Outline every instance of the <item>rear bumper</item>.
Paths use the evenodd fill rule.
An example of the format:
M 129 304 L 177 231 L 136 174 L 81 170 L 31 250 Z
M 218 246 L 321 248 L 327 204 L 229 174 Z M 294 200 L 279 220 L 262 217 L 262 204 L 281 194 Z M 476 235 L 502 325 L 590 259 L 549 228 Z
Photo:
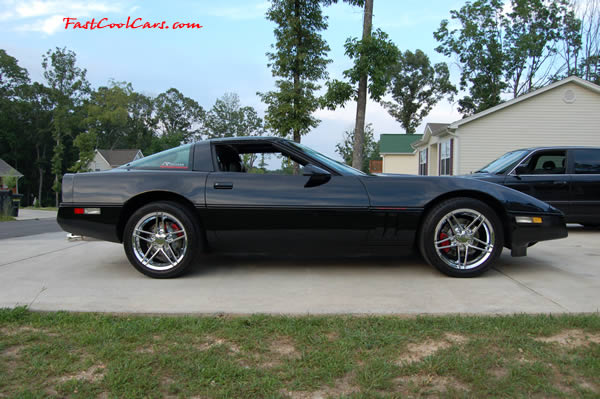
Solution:
M 90 207 L 90 205 L 82 205 L 66 203 L 61 203 L 58 210 L 57 221 L 60 226 L 64 231 L 77 235 L 95 238 L 100 240 L 120 243 L 121 241 L 118 229 L 121 211 L 121 207 L 111 206 L 94 206 L 100 209 L 100 214 L 75 214 L 75 208 L 81 208 Z
M 516 216 L 525 216 L 524 214 L 509 214 L 510 222 L 510 239 L 507 245 L 512 251 L 512 256 L 525 256 L 527 248 L 534 243 L 542 241 L 564 238 L 568 236 L 568 232 L 564 215 L 560 214 L 541 214 L 535 215 L 527 214 L 526 216 L 538 216 L 542 218 L 542 223 L 538 224 L 522 224 L 516 222 Z

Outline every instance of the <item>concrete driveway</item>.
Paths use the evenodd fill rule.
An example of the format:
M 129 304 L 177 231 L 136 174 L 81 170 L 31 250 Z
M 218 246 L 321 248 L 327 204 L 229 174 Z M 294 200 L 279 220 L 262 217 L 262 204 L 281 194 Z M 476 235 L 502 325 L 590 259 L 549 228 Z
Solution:
M 568 239 L 540 243 L 531 248 L 527 258 L 511 258 L 506 249 L 495 268 L 482 277 L 471 279 L 447 278 L 416 257 L 375 259 L 369 258 L 299 259 L 212 255 L 204 258 L 204 264 L 182 278 L 171 280 L 155 280 L 145 277 L 130 266 L 120 245 L 102 242 L 66 242 L 64 232 L 57 232 L 0 240 L 0 307 L 26 305 L 35 310 L 56 310 L 158 313 L 284 313 L 288 314 L 325 313 L 372 313 L 387 314 L 442 313 L 597 312 L 600 307 L 600 231 L 589 231 L 573 226 Z

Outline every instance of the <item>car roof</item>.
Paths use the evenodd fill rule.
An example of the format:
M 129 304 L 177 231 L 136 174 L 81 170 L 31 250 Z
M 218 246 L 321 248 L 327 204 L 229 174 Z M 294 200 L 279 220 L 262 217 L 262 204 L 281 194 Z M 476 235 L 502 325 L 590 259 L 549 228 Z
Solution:
M 600 147 L 586 146 L 544 146 L 542 147 L 529 147 L 512 150 L 510 151 L 520 151 L 525 150 L 529 151 L 538 150 L 559 150 L 580 149 L 600 149 Z
M 263 136 L 242 136 L 238 137 L 212 138 L 204 141 L 215 142 L 215 143 L 222 142 L 227 142 L 250 141 L 290 141 L 281 137 Z

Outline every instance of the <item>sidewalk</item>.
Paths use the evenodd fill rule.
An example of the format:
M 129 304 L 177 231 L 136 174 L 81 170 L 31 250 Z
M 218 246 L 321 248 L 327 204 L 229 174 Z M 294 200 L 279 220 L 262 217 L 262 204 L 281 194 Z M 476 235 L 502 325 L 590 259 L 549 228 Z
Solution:
M 18 220 L 47 219 L 52 218 L 56 219 L 57 213 L 56 211 L 46 210 L 22 209 L 19 209 L 19 216 L 15 218 Z

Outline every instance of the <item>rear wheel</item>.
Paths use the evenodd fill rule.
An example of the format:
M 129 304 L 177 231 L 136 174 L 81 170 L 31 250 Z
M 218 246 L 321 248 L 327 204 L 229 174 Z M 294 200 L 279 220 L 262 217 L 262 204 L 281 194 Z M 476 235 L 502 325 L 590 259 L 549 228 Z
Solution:
M 140 272 L 154 278 L 169 278 L 178 276 L 186 272 L 197 257 L 201 250 L 201 243 L 199 239 L 198 228 L 191 213 L 184 207 L 176 203 L 164 201 L 151 203 L 138 209 L 130 218 L 125 227 L 123 239 L 125 252 L 131 264 Z
M 503 245 L 503 235 L 502 224 L 494 210 L 481 201 L 469 198 L 453 198 L 445 201 L 434 207 L 426 216 L 423 223 L 419 240 L 420 250 L 426 261 L 447 275 L 455 277 L 473 277 L 481 274 L 490 268 L 495 259 L 500 255 Z

